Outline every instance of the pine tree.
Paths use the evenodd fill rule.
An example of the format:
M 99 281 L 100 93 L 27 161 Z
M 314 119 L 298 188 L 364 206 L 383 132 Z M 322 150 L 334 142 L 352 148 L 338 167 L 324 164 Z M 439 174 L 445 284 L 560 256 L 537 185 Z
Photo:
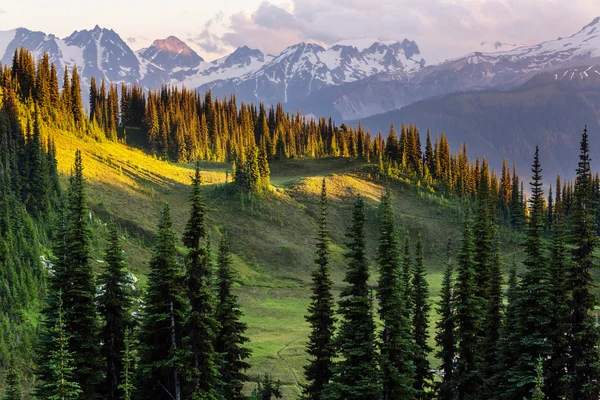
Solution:
M 333 359 L 335 355 L 335 349 L 333 343 L 335 318 L 334 311 L 334 299 L 331 291 L 333 283 L 329 271 L 329 233 L 327 223 L 327 208 L 328 202 L 327 195 L 326 182 L 323 178 L 320 201 L 315 263 L 317 266 L 312 275 L 313 286 L 311 300 L 306 318 L 311 327 L 307 352 L 311 357 L 309 363 L 305 368 L 305 373 L 307 384 L 304 390 L 304 398 L 316 400 L 321 399 L 323 390 L 332 378 L 333 372 Z
M 380 209 L 381 217 L 378 255 L 377 260 L 379 267 L 380 276 L 377 295 L 379 302 L 379 315 L 383 325 L 380 341 L 381 365 L 384 400 L 414 398 L 415 392 L 412 386 L 415 373 L 415 368 L 412 358 L 414 345 L 411 340 L 410 322 L 404 301 L 404 286 L 400 262 L 399 242 L 396 230 L 389 186 L 382 197 Z
M 124 263 L 121 246 L 116 225 L 112 222 L 110 226 L 109 239 L 105 258 L 106 268 L 100 278 L 101 285 L 103 292 L 100 298 L 100 313 L 104 322 L 102 333 L 103 342 L 102 353 L 106 362 L 106 378 L 104 386 L 105 397 L 115 400 L 120 398 L 119 389 L 123 366 L 123 354 L 125 347 L 125 335 L 130 323 L 129 315 L 132 303 L 131 295 L 128 289 L 129 280 L 124 269 Z
M 130 327 L 125 331 L 124 342 L 124 346 L 122 356 L 122 362 L 123 366 L 121 370 L 120 382 L 118 388 L 122 393 L 122 400 L 131 400 L 135 389 L 134 380 L 135 362 L 137 353 L 135 349 L 133 333 Z
M 567 272 L 569 266 L 565 227 L 565 221 L 562 202 L 559 196 L 555 204 L 552 228 L 552 241 L 550 247 L 550 303 L 552 307 L 550 314 L 551 319 L 550 326 L 549 340 L 552 346 L 552 352 L 546 363 L 545 391 L 550 399 L 561 399 L 565 397 L 567 382 L 566 370 L 568 366 L 569 349 L 568 328 L 570 315 L 569 306 L 569 291 L 567 283 Z
M 283 398 L 283 394 L 281 390 L 281 382 L 278 380 L 277 382 L 273 382 L 273 379 L 271 375 L 265 374 L 263 378 L 258 380 L 257 387 L 253 391 L 250 400 L 266 400 L 279 399 Z
M 340 325 L 338 334 L 335 340 L 339 353 L 342 358 L 334 367 L 334 375 L 326 390 L 325 398 L 330 399 L 363 400 L 379 399 L 381 393 L 380 378 L 377 366 L 375 327 L 372 309 L 372 299 L 368 284 L 369 272 L 366 258 L 365 229 L 365 206 L 363 198 L 359 195 L 355 202 L 351 220 L 351 225 L 347 233 L 347 244 L 348 250 L 346 254 L 348 265 L 344 281 L 349 285 L 341 290 L 339 305 Z
M 498 391 L 493 378 L 499 373 L 498 368 L 497 357 L 501 331 L 503 308 L 504 310 L 502 287 L 503 283 L 502 264 L 499 233 L 495 232 L 493 240 L 493 247 L 491 251 L 487 300 L 485 304 L 483 323 L 483 339 L 481 345 L 482 363 L 479 368 L 483 377 L 483 386 L 480 390 L 479 399 L 490 399 Z
M 159 221 L 157 234 L 151 259 L 149 264 L 150 270 L 140 333 L 140 362 L 137 370 L 139 375 L 138 394 L 140 398 L 150 398 L 160 400 L 181 400 L 182 344 L 182 334 L 184 321 L 187 310 L 187 304 L 184 285 L 183 272 L 176 261 L 175 237 L 173 232 L 169 205 L 165 204 Z
M 402 273 L 403 293 L 404 303 L 406 307 L 406 312 L 408 317 L 411 318 L 412 314 L 413 307 L 412 298 L 412 261 L 411 250 L 410 235 L 406 233 L 404 241 L 404 247 L 402 259 Z
M 458 263 L 456 287 L 455 292 L 456 322 L 458 346 L 457 347 L 459 356 L 455 374 L 458 400 L 469 400 L 475 398 L 481 383 L 481 376 L 478 367 L 480 363 L 480 356 L 478 352 L 478 336 L 481 311 L 480 303 L 476 297 L 476 286 L 473 253 L 474 249 L 474 242 L 470 216 L 467 208 L 464 219 L 463 231 L 461 239 L 461 249 L 458 256 Z
M 47 369 L 50 373 L 50 378 L 43 383 L 42 392 L 45 393 L 45 398 L 49 400 L 76 400 L 85 397 L 79 385 L 73 378 L 75 367 L 75 362 L 72 354 L 69 350 L 69 345 L 70 337 L 66 331 L 64 310 L 63 312 L 62 294 L 59 291 L 57 305 L 57 319 L 51 335 L 54 347 L 49 349 L 49 353 Z
M 597 399 L 600 394 L 600 354 L 598 349 L 599 333 L 593 317 L 590 312 L 594 310 L 596 301 L 591 289 L 594 284 L 590 271 L 595 265 L 594 249 L 598 242 L 596 234 L 594 217 L 591 213 L 594 208 L 591 196 L 591 172 L 587 126 L 582 135 L 579 160 L 573 197 L 570 239 L 573 246 L 572 255 L 568 278 L 568 287 L 572 297 L 570 304 L 571 315 L 570 326 L 570 353 L 571 357 L 569 371 L 571 376 L 570 397 L 574 399 Z
M 211 256 L 207 248 L 205 217 L 206 207 L 202 198 L 200 169 L 197 163 L 189 200 L 190 204 L 190 214 L 183 237 L 183 244 L 188 248 L 188 254 L 186 260 L 187 274 L 186 279 L 190 310 L 187 323 L 188 338 L 193 358 L 191 371 L 192 399 L 217 399 L 218 372 L 218 357 L 214 349 L 214 345 L 218 329 L 218 323 L 215 318 L 215 311 L 214 296 L 211 286 L 212 278 Z
M 75 156 L 75 165 L 71 176 L 66 201 L 59 219 L 58 233 L 54 249 L 55 256 L 54 273 L 51 277 L 48 304 L 45 321 L 46 329 L 50 332 L 56 323 L 58 302 L 55 294 L 61 292 L 65 316 L 63 323 L 66 331 L 70 333 L 69 350 L 73 357 L 73 381 L 77 382 L 86 399 L 96 399 L 98 386 L 102 378 L 101 367 L 102 363 L 99 350 L 99 334 L 100 330 L 96 306 L 96 288 L 92 268 L 89 261 L 90 241 L 90 234 L 81 151 L 76 151 Z M 42 339 L 42 365 L 39 371 L 41 380 L 48 382 L 51 378 L 52 371 L 46 367 L 48 363 L 46 359 L 54 345 L 50 337 Z M 43 394 L 43 388 L 39 396 L 48 398 L 49 394 Z
M 442 373 L 442 380 L 438 385 L 438 400 L 453 400 L 456 389 L 454 386 L 454 374 L 456 351 L 455 312 L 453 298 L 454 285 L 453 278 L 453 264 L 451 258 L 451 240 L 449 238 L 446 253 L 446 267 L 442 281 L 441 294 L 441 298 L 437 308 L 438 315 L 440 315 L 440 319 L 436 324 L 436 336 L 435 338 L 438 349 L 436 356 L 441 362 L 438 368 Z
M 415 254 L 415 263 L 413 271 L 412 286 L 412 300 L 414 307 L 414 313 L 412 317 L 413 335 L 416 347 L 414 356 L 415 370 L 415 381 L 413 386 L 417 392 L 417 398 L 422 399 L 428 398 L 429 394 L 427 393 L 432 384 L 433 378 L 429 361 L 428 356 L 432 350 L 428 343 L 429 335 L 429 318 L 430 304 L 428 303 L 429 295 L 428 284 L 425 275 L 422 238 L 420 234 L 417 240 Z
M 536 366 L 536 376 L 534 382 L 535 385 L 533 391 L 532 389 L 532 393 L 531 400 L 545 400 L 546 398 L 542 389 L 544 386 L 544 375 L 543 362 L 542 358 L 538 358 Z
M 22 392 L 19 375 L 16 369 L 15 362 L 13 354 L 11 354 L 6 371 L 5 380 L 5 389 L 4 394 L 2 398 L 4 400 L 22 400 Z
M 71 111 L 74 120 L 77 125 L 82 124 L 84 119 L 83 107 L 81 95 L 80 79 L 78 73 L 77 66 L 74 66 L 72 71 L 71 90 L 70 101 L 71 99 Z
M 518 291 L 517 269 L 514 263 L 509 272 L 508 289 L 506 294 L 507 304 L 506 311 L 503 320 L 499 342 L 497 348 L 497 374 L 493 381 L 497 389 L 494 399 L 508 400 L 512 399 L 510 392 L 514 385 L 513 371 L 516 360 L 519 356 L 518 351 L 519 334 L 517 330 L 518 323 L 517 319 L 516 310 Z
M 526 258 L 524 262 L 526 269 L 520 284 L 516 301 L 517 329 L 519 336 L 518 348 L 515 352 L 519 355 L 512 372 L 513 386 L 511 391 L 513 398 L 521 398 L 529 395 L 534 387 L 535 370 L 538 357 L 545 359 L 551 354 L 551 344 L 547 341 L 550 328 L 549 324 L 551 319 L 550 312 L 552 307 L 550 303 L 549 282 L 550 278 L 542 240 L 544 229 L 544 195 L 542 187 L 542 171 L 539 159 L 539 151 L 536 147 L 532 169 L 530 208 L 530 217 L 527 224 L 525 247 Z
M 250 368 L 247 360 L 252 352 L 244 345 L 250 340 L 245 336 L 246 324 L 240 321 L 242 314 L 236 296 L 231 293 L 234 277 L 228 237 L 224 234 L 219 244 L 217 264 L 218 303 L 216 309 L 216 317 L 220 325 L 216 340 L 215 350 L 221 357 L 220 370 L 221 392 L 224 398 L 234 400 L 246 398 L 242 393 L 243 385 L 247 378 L 245 371 Z

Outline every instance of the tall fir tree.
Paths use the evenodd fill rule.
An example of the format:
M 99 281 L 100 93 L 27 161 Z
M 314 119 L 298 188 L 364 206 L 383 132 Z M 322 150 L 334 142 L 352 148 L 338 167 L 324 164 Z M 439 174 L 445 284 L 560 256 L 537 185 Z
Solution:
M 451 257 L 451 240 L 449 238 L 446 251 L 446 266 L 442 282 L 441 293 L 441 297 L 437 309 L 438 314 L 440 318 L 436 324 L 436 334 L 435 339 L 438 349 L 436 356 L 440 361 L 440 365 L 438 368 L 442 375 L 441 381 L 437 384 L 437 395 L 439 400 L 453 400 L 456 391 L 454 377 L 456 350 L 456 344 L 455 309 L 453 299 L 454 286 L 453 275 L 454 268 Z
M 130 327 L 125 331 L 124 342 L 124 346 L 122 356 L 122 366 L 119 386 L 118 388 L 122 394 L 121 400 L 132 400 L 135 389 L 134 379 L 135 375 L 135 362 L 137 354 L 135 346 L 134 336 Z
M 532 180 L 530 184 L 531 196 L 529 200 L 530 207 L 524 246 L 526 255 L 524 262 L 526 269 L 521 280 L 516 301 L 517 328 L 519 339 L 517 351 L 518 357 L 512 372 L 513 386 L 511 392 L 514 398 L 528 397 L 535 385 L 536 369 L 538 357 L 545 359 L 551 354 L 551 345 L 548 339 L 551 318 L 550 311 L 552 307 L 549 290 L 550 284 L 549 270 L 544 252 L 545 247 L 542 240 L 544 231 L 544 206 L 545 200 L 542 185 L 542 170 L 539 158 L 539 149 L 536 148 L 532 168 Z
M 100 278 L 100 284 L 103 290 L 99 300 L 100 313 L 104 323 L 102 330 L 102 351 L 106 364 L 106 378 L 103 391 L 106 398 L 113 400 L 120 399 L 121 394 L 119 389 L 123 366 L 123 353 L 125 349 L 125 335 L 130 323 L 130 314 L 132 303 L 131 294 L 128 288 L 130 282 L 126 273 L 122 247 L 120 241 L 116 225 L 113 221 L 110 225 L 108 244 L 106 250 L 105 261 L 106 267 Z
M 245 373 L 251 366 L 247 361 L 251 354 L 250 350 L 246 346 L 249 340 L 245 335 L 247 327 L 241 320 L 243 314 L 239 306 L 237 298 L 232 292 L 232 288 L 234 280 L 234 275 L 228 237 L 223 235 L 219 244 L 217 263 L 218 302 L 216 308 L 216 317 L 219 323 L 219 328 L 216 339 L 215 349 L 220 358 L 219 370 L 220 374 L 221 394 L 225 399 L 239 400 L 244 399 L 243 386 L 248 379 Z
M 312 328 L 307 346 L 307 352 L 310 356 L 309 364 L 305 368 L 305 373 L 307 384 L 304 389 L 303 397 L 307 399 L 318 400 L 322 398 L 324 388 L 332 378 L 334 359 L 336 353 L 333 341 L 336 318 L 334 312 L 335 303 L 332 291 L 332 282 L 329 270 L 329 233 L 327 221 L 328 217 L 328 203 L 326 182 L 323 178 L 319 207 L 319 216 L 317 232 L 316 255 L 315 261 L 316 267 L 312 274 L 313 285 L 311 299 L 306 320 Z
M 415 380 L 413 386 L 417 392 L 417 399 L 429 399 L 430 391 L 433 382 L 433 378 L 428 357 L 432 350 L 428 343 L 429 337 L 429 313 L 430 309 L 429 298 L 429 291 L 424 264 L 423 245 L 421 235 L 419 234 L 416 245 L 415 252 L 415 261 L 412 280 L 412 300 L 414 311 L 412 318 L 413 336 L 415 344 L 414 362 L 415 364 Z
M 76 151 L 74 168 L 70 178 L 66 201 L 59 219 L 58 236 L 55 241 L 54 251 L 56 258 L 54 267 L 55 273 L 51 276 L 49 305 L 46 311 L 46 329 L 51 331 L 56 323 L 58 304 L 56 294 L 61 292 L 65 316 L 64 327 L 70 336 L 69 351 L 73 358 L 73 381 L 77 383 L 82 391 L 82 396 L 88 399 L 98 398 L 98 387 L 102 377 L 102 363 L 99 350 L 100 345 L 99 336 L 100 329 L 96 303 L 96 287 L 93 271 L 89 261 L 90 241 L 90 232 L 81 151 Z M 43 359 L 49 355 L 54 342 L 48 337 L 42 340 Z M 40 377 L 44 382 L 51 378 L 51 371 L 46 368 L 47 362 L 42 360 L 42 366 L 39 370 Z
M 554 211 L 552 227 L 552 238 L 550 246 L 550 303 L 552 307 L 550 315 L 551 316 L 549 338 L 552 348 L 551 356 L 545 362 L 546 375 L 544 392 L 547 393 L 549 399 L 563 399 L 567 393 L 568 379 L 567 373 L 569 352 L 569 320 L 570 316 L 569 303 L 568 273 L 569 261 L 566 234 L 566 227 L 562 202 L 559 196 L 554 206 Z
M 363 198 L 359 195 L 355 201 L 351 219 L 351 225 L 347 233 L 347 244 L 348 250 L 345 255 L 348 265 L 344 281 L 348 284 L 341 291 L 339 304 L 340 326 L 335 341 L 342 360 L 335 365 L 333 378 L 326 388 L 325 399 L 368 400 L 379 399 L 381 394 L 380 376 L 377 364 L 375 328 L 372 306 L 372 298 L 368 284 L 369 272 L 366 256 L 365 229 L 365 204 Z
M 404 302 L 404 286 L 402 275 L 399 244 L 392 206 L 392 201 L 389 187 L 387 187 L 380 204 L 381 221 L 380 226 L 379 244 L 377 260 L 380 274 L 377 295 L 379 302 L 379 314 L 383 327 L 380 339 L 381 366 L 384 400 L 401 399 L 415 399 L 415 391 L 412 385 L 415 377 L 415 367 L 413 361 L 413 352 L 415 348 L 412 342 L 410 323 Z
M 22 391 L 20 377 L 16 367 L 15 362 L 14 356 L 15 355 L 11 354 L 5 374 L 5 385 L 4 394 L 2 398 L 4 400 L 22 400 Z
M 600 395 L 600 354 L 598 349 L 599 337 L 599 332 L 591 313 L 595 308 L 596 300 L 591 290 L 594 285 L 590 270 L 595 266 L 594 249 L 598 242 L 595 228 L 595 220 L 592 214 L 594 207 L 592 199 L 590 153 L 587 130 L 587 126 L 583 132 L 581 140 L 579 160 L 572 203 L 570 240 L 573 247 L 572 258 L 568 274 L 568 287 L 572 297 L 570 304 L 571 315 L 570 326 L 570 353 L 571 357 L 569 371 L 571 376 L 570 397 L 574 399 L 597 399 Z
M 214 293 L 211 284 L 213 280 L 213 273 L 207 239 L 207 230 L 205 222 L 206 207 L 202 198 L 201 187 L 202 181 L 199 164 L 197 164 L 189 198 L 190 208 L 190 214 L 183 237 L 183 243 L 189 251 L 186 260 L 186 280 L 190 309 L 186 330 L 192 355 L 191 381 L 191 398 L 207 400 L 218 398 L 217 388 L 218 384 L 218 357 L 214 345 L 218 329 L 218 323 L 215 317 Z
M 63 309 L 62 292 L 57 292 L 57 310 L 56 325 L 54 326 L 50 335 L 52 339 L 53 347 L 48 349 L 49 351 L 46 368 L 50 372 L 50 376 L 42 383 L 41 392 L 47 400 L 77 400 L 87 398 L 81 389 L 79 383 L 74 380 L 75 360 L 69 348 L 69 343 L 70 337 L 66 330 L 65 319 L 65 314 Z
M 454 300 L 456 309 L 457 350 L 460 356 L 457 363 L 455 375 L 456 395 L 459 400 L 470 400 L 475 398 L 481 384 L 481 375 L 478 368 L 480 364 L 480 354 L 478 354 L 478 345 L 480 326 L 481 305 L 476 296 L 476 282 L 474 264 L 474 241 L 470 215 L 468 209 L 465 213 L 461 243 L 461 248 L 457 259 L 458 263 Z
M 138 368 L 139 382 L 137 390 L 137 397 L 141 399 L 151 398 L 159 400 L 182 400 L 182 386 L 181 377 L 183 360 L 182 343 L 183 327 L 187 310 L 183 272 L 176 259 L 175 235 L 173 231 L 169 205 L 165 203 L 159 222 L 152 255 L 149 265 L 150 269 L 140 332 L 140 359 Z
M 518 292 L 518 284 L 516 263 L 513 264 L 509 271 L 508 287 L 506 295 L 507 304 L 505 313 L 503 319 L 499 341 L 497 348 L 497 374 L 494 378 L 493 381 L 497 388 L 496 392 L 492 399 L 505 400 L 512 400 L 510 392 L 514 384 L 513 374 L 515 362 L 519 355 L 518 350 L 519 334 L 517 330 L 518 324 L 516 311 Z

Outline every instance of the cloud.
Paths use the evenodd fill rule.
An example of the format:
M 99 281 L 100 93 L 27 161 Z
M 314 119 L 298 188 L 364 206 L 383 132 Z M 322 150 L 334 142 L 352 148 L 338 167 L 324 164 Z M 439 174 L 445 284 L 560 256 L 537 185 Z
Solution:
M 221 11 L 207 21 L 199 35 L 188 35 L 188 40 L 198 46 L 205 51 L 211 53 L 215 53 L 217 54 L 226 52 L 227 46 L 218 35 L 212 32 L 215 25 L 222 23 L 226 15 Z
M 0 9 L 0 15 L 8 13 L 5 11 L 7 10 L 5 10 L 1 8 Z
M 477 46 L 484 41 L 497 41 L 533 44 L 574 33 L 590 21 L 598 13 L 596 0 L 463 0 L 329 0 L 325 2 L 318 0 L 292 0 L 290 4 L 278 5 L 265 1 L 255 10 L 238 12 L 225 18 L 220 12 L 221 23 L 226 28 L 223 34 L 217 34 L 213 28 L 215 17 L 207 23 L 201 33 L 193 37 L 193 42 L 207 51 L 218 52 L 245 45 L 271 53 L 279 53 L 283 48 L 300 41 L 309 41 L 327 45 L 341 39 L 363 37 L 377 37 L 383 40 L 408 38 L 416 41 L 425 57 L 440 58 L 460 55 L 466 52 L 477 50 Z
M 129 37 L 128 39 L 127 37 L 127 42 L 131 44 L 134 44 L 136 42 L 136 38 L 134 37 Z

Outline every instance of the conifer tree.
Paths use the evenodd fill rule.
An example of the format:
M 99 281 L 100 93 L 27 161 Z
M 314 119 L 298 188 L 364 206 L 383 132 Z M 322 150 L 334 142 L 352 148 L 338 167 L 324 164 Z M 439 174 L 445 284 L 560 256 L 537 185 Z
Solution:
M 436 356 L 441 362 L 438 368 L 442 373 L 442 379 L 438 386 L 438 400 L 453 400 L 455 391 L 454 383 L 454 374 L 456 350 L 455 314 L 453 298 L 454 285 L 453 278 L 453 264 L 451 258 L 451 240 L 449 238 L 446 251 L 446 267 L 442 281 L 441 296 L 437 309 L 440 318 L 436 325 L 436 334 L 435 338 L 438 349 Z
M 250 400 L 266 400 L 279 399 L 283 398 L 283 394 L 281 390 L 281 383 L 279 380 L 274 383 L 272 376 L 266 373 L 263 378 L 259 379 L 257 386 L 253 391 Z
M 411 249 L 410 236 L 408 232 L 407 232 L 404 239 L 404 247 L 402 259 L 402 271 L 403 291 L 404 303 L 406 306 L 407 317 L 411 318 L 413 312 L 412 291 L 412 274 L 413 276 L 412 268 L 413 270 L 412 262 Z
M 79 74 L 76 66 L 74 66 L 72 71 L 71 90 L 70 101 L 71 99 L 71 111 L 74 120 L 76 124 L 82 124 L 84 119 L 82 99 L 81 96 L 81 91 Z
M 242 314 L 236 296 L 231 293 L 234 277 L 228 237 L 224 234 L 220 242 L 218 251 L 217 268 L 218 300 L 216 311 L 216 317 L 220 325 L 216 339 L 215 350 L 221 356 L 220 369 L 221 394 L 224 398 L 234 400 L 246 398 L 242 393 L 243 385 L 247 378 L 245 371 L 251 367 L 247 360 L 252 352 L 244 345 L 250 340 L 245 336 L 246 324 L 240 321 Z
M 344 281 L 349 284 L 341 290 L 339 305 L 340 325 L 338 334 L 335 339 L 339 354 L 343 358 L 334 366 L 334 375 L 326 390 L 325 399 L 367 400 L 379 398 L 381 393 L 380 378 L 377 366 L 375 327 L 372 309 L 372 299 L 368 284 L 369 272 L 366 258 L 365 231 L 365 206 L 363 198 L 359 195 L 355 202 L 351 220 L 351 225 L 347 233 L 347 244 L 348 250 L 346 254 L 348 265 Z
M 467 400 L 475 398 L 481 383 L 481 377 L 479 369 L 480 357 L 478 353 L 478 336 L 481 311 L 480 303 L 476 297 L 476 286 L 473 254 L 474 250 L 474 242 L 470 216 L 468 209 L 465 213 L 463 229 L 461 240 L 461 249 L 458 256 L 458 264 L 455 294 L 456 322 L 458 346 L 457 347 L 459 356 L 455 374 L 457 395 L 459 400 Z
M 214 294 L 211 287 L 213 279 L 213 274 L 209 252 L 207 246 L 205 218 L 206 208 L 202 198 L 201 187 L 201 178 L 199 164 L 197 164 L 189 199 L 190 205 L 190 214 L 183 237 L 183 242 L 188 250 L 186 270 L 187 274 L 186 279 L 190 310 L 187 322 L 187 333 L 192 355 L 191 382 L 192 399 L 217 399 L 218 369 L 218 357 L 214 349 L 214 345 L 218 329 L 218 323 L 215 318 Z
M 521 281 L 516 301 L 517 329 L 519 336 L 518 347 L 516 351 L 518 357 L 512 372 L 513 386 L 511 391 L 513 398 L 521 398 L 530 394 L 534 386 L 536 362 L 539 357 L 546 359 L 551 353 L 551 345 L 548 339 L 551 318 L 550 313 L 552 307 L 550 303 L 549 282 L 550 278 L 542 240 L 544 229 L 544 198 L 539 151 L 536 147 L 532 169 L 530 208 L 530 215 L 527 225 L 525 245 L 526 258 L 524 262 L 526 269 Z
M 56 324 L 52 330 L 51 337 L 54 344 L 53 348 L 49 349 L 47 369 L 50 373 L 49 378 L 43 383 L 42 392 L 47 400 L 78 400 L 82 398 L 86 398 L 79 385 L 73 378 L 75 367 L 75 362 L 72 354 L 69 350 L 69 343 L 70 337 L 66 331 L 64 310 L 63 309 L 62 295 L 59 291 L 57 295 L 57 315 Z
M 22 400 L 22 392 L 19 375 L 15 365 L 14 355 L 11 353 L 5 375 L 5 389 L 4 394 L 2 398 L 4 400 Z
M 412 286 L 412 300 L 414 308 L 414 312 L 412 316 L 413 336 L 416 347 L 414 356 L 415 370 L 415 376 L 414 387 L 417 392 L 417 398 L 422 399 L 426 399 L 429 395 L 428 391 L 432 384 L 433 378 L 428 357 L 429 354 L 432 350 L 428 343 L 429 335 L 429 318 L 430 304 L 428 303 L 429 295 L 428 285 L 425 274 L 424 264 L 423 247 L 421 235 L 419 235 L 417 240 L 415 254 L 415 263 L 413 271 Z
M 102 378 L 102 363 L 99 350 L 99 334 L 100 330 L 96 305 L 96 288 L 92 268 L 89 261 L 90 234 L 81 151 L 76 151 L 75 156 L 75 165 L 71 176 L 66 201 L 59 220 L 58 233 L 54 250 L 56 258 L 54 267 L 55 273 L 51 276 L 49 305 L 46 311 L 46 330 L 51 331 L 56 323 L 58 302 L 55 295 L 61 291 L 65 317 L 63 323 L 66 331 L 70 333 L 69 351 L 73 358 L 73 381 L 77 382 L 85 399 L 93 399 L 97 397 L 98 385 Z M 42 361 L 42 365 L 38 372 L 43 382 L 51 379 L 51 372 L 46 361 Z M 42 341 L 42 358 L 47 357 L 51 352 L 53 342 L 47 338 Z
M 380 207 L 381 219 L 378 254 L 377 261 L 379 265 L 380 276 L 377 294 L 379 302 L 379 315 L 383 325 L 380 341 L 381 366 L 384 400 L 414 398 L 415 392 L 412 386 L 415 375 L 415 368 L 412 358 L 414 347 L 411 339 L 410 322 L 404 301 L 404 285 L 402 278 L 399 243 L 396 230 L 389 188 L 388 186 L 385 193 L 382 197 Z
M 150 398 L 160 400 L 181 400 L 182 345 L 182 334 L 185 316 L 187 312 L 183 272 L 176 259 L 175 237 L 173 232 L 169 205 L 165 203 L 159 222 L 153 251 L 149 265 L 150 271 L 140 333 L 140 362 L 137 370 L 140 378 L 137 390 L 140 398 Z
M 128 328 L 125 332 L 122 359 L 123 366 L 121 370 L 120 382 L 118 388 L 122 393 L 122 400 L 131 400 L 135 390 L 134 377 L 136 353 L 133 334 L 131 328 Z
M 572 297 L 570 304 L 571 315 L 570 326 L 570 353 L 571 357 L 569 371 L 571 376 L 570 397 L 574 399 L 595 399 L 599 397 L 600 389 L 600 354 L 598 349 L 599 333 L 593 317 L 590 312 L 594 310 L 596 302 L 595 297 L 590 291 L 594 284 L 590 271 L 595 265 L 594 249 L 598 242 L 595 227 L 595 219 L 591 213 L 594 208 L 592 200 L 591 181 L 590 153 L 587 128 L 583 131 L 580 148 L 580 152 L 572 204 L 570 240 L 573 246 L 572 255 L 568 278 L 568 287 Z
M 570 315 L 569 304 L 569 289 L 567 283 L 567 274 L 569 266 L 565 221 L 562 202 L 558 196 L 554 209 L 552 229 L 552 240 L 550 246 L 550 303 L 552 307 L 550 314 L 551 319 L 550 324 L 549 340 L 552 346 L 551 356 L 545 361 L 546 367 L 545 392 L 551 400 L 565 398 L 567 382 L 566 383 L 569 352 L 568 328 Z
M 100 282 L 103 292 L 100 298 L 100 311 L 104 324 L 102 331 L 103 344 L 102 351 L 106 364 L 106 379 L 104 385 L 105 396 L 109 399 L 115 400 L 120 398 L 119 389 L 123 366 L 123 354 L 125 347 L 125 335 L 130 323 L 129 315 L 132 303 L 131 296 L 128 287 L 129 280 L 124 269 L 124 263 L 121 246 L 116 225 L 113 221 L 110 226 L 108 244 L 105 258 L 106 268 L 100 278 Z
M 322 398 L 323 390 L 332 378 L 333 372 L 333 359 L 335 355 L 335 348 L 333 343 L 335 318 L 334 311 L 334 299 L 331 291 L 333 283 L 329 271 L 329 233 L 327 223 L 328 214 L 327 209 L 328 204 L 326 182 L 323 178 L 320 200 L 315 263 L 317 267 L 312 274 L 313 285 L 311 299 L 306 318 L 311 327 L 307 352 L 311 357 L 308 364 L 305 368 L 305 373 L 307 384 L 304 390 L 304 398 L 317 400 Z
M 502 287 L 503 283 L 502 264 L 502 260 L 499 234 L 495 232 L 493 240 L 493 247 L 491 251 L 487 300 L 485 304 L 483 323 L 483 339 L 481 345 L 482 363 L 479 368 L 483 378 L 483 386 L 480 390 L 479 399 L 490 399 L 498 391 L 493 378 L 499 373 L 498 368 L 497 357 L 501 331 L 503 308 L 504 310 Z
M 502 400 L 508 400 L 512 399 L 510 392 L 514 385 L 515 380 L 513 376 L 514 366 L 518 355 L 519 334 L 517 330 L 518 324 L 516 311 L 518 292 L 518 285 L 516 264 L 513 264 L 509 271 L 508 288 L 506 295 L 507 303 L 506 311 L 503 320 L 499 342 L 497 348 L 497 374 L 493 381 L 497 388 L 496 395 L 492 398 Z

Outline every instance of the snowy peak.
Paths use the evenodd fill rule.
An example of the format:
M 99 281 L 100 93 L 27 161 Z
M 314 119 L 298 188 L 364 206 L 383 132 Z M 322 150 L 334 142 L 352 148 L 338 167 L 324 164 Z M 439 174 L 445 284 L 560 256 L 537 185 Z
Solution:
M 155 40 L 151 46 L 145 49 L 138 51 L 138 56 L 146 62 L 154 65 L 168 73 L 178 69 L 194 68 L 204 61 L 201 57 L 186 44 L 175 36 L 170 36 L 165 39 L 161 39 Z
M 578 32 L 571 37 L 578 36 L 587 36 L 600 33 L 600 17 L 596 17 L 593 21 L 585 26 Z

